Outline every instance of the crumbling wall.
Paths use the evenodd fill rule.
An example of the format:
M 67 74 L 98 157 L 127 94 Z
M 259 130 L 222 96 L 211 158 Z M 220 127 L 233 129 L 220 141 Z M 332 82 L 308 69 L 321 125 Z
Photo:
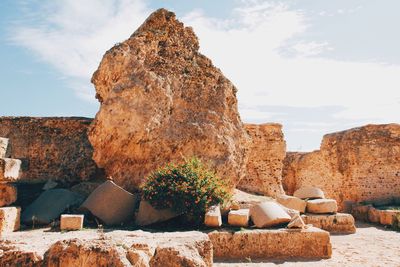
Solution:
M 264 124 L 245 124 L 245 128 L 251 139 L 248 148 L 248 161 L 246 167 L 246 175 L 239 183 L 237 187 L 245 191 L 274 197 L 283 193 L 284 193 L 282 186 L 282 175 L 283 161 L 285 157 L 286 147 L 282 130 L 282 125 L 275 123 L 268 123 Z
M 9 147 L 7 152 L 7 156 L 12 158 L 21 159 L 23 163 L 23 171 L 19 182 L 44 182 L 51 179 L 65 183 L 71 183 L 89 179 L 101 173 L 92 159 L 93 149 L 88 140 L 87 131 L 92 119 L 72 117 L 68 118 L 45 118 L 23 117 L 0 117 L 0 136 L 10 138 Z
M 308 153 L 287 153 L 284 163 L 283 176 L 283 184 L 285 191 L 289 194 L 301 186 L 308 185 L 320 187 L 325 193 L 326 197 L 337 199 L 340 210 L 344 208 L 344 201 L 360 201 L 396 197 L 400 197 L 400 124 L 387 124 L 385 125 L 369 125 L 340 132 L 324 135 L 320 150 Z

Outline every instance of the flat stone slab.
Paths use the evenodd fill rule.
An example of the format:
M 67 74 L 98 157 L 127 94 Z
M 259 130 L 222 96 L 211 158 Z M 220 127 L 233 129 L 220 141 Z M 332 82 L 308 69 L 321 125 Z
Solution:
M 331 233 L 342 234 L 351 234 L 356 232 L 355 222 L 354 217 L 350 214 L 343 213 L 329 214 L 310 214 L 308 213 L 301 216 L 306 224 L 311 224 L 315 227 L 325 230 Z
M 66 214 L 62 214 L 60 218 L 60 229 L 61 231 L 66 230 L 66 231 L 77 230 L 81 230 L 83 227 L 84 215 Z
M 14 182 L 18 181 L 21 176 L 21 164 L 22 164 L 21 160 L 17 159 L 5 158 L 0 158 L 0 181 L 1 183 L 8 182 Z
M 252 259 L 315 259 L 330 258 L 332 253 L 332 248 L 330 240 L 330 236 L 328 232 L 314 227 L 302 230 L 283 229 L 264 229 L 246 230 L 234 232 L 234 231 L 225 229 L 210 231 L 208 235 L 213 245 L 214 259 L 222 260 L 235 259 L 245 260 L 249 258 Z
M 228 224 L 234 226 L 243 227 L 247 227 L 249 223 L 249 209 L 240 209 L 238 210 L 231 210 L 228 215 Z
M 19 230 L 20 226 L 20 215 L 21 209 L 18 207 L 2 207 L 4 208 L 0 208 L 0 236 L 7 233 Z

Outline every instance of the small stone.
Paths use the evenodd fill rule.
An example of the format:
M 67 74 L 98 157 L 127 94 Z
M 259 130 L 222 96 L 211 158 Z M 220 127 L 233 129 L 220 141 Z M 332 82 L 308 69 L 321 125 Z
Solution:
M 283 208 L 278 203 L 271 201 L 260 203 L 251 207 L 250 212 L 251 218 L 256 227 L 261 228 L 273 226 L 281 224 L 291 222 L 291 216 L 287 214 Z
M 0 182 L 11 182 L 15 181 L 19 179 L 21 174 L 21 164 L 22 164 L 21 160 L 16 159 L 4 158 L 0 158 Z
M 336 213 L 338 208 L 336 200 L 332 199 L 313 199 L 315 200 L 311 200 L 307 201 L 307 212 L 312 213 L 320 214 L 325 213 Z
M 209 227 L 219 227 L 222 225 L 222 221 L 220 208 L 217 204 L 217 206 L 213 206 L 209 208 L 205 215 L 205 219 L 204 224 Z
M 66 231 L 73 230 L 81 230 L 83 227 L 84 215 L 78 215 L 66 214 L 62 214 L 60 220 L 60 229 L 61 231 L 66 230 Z
M 310 186 L 304 186 L 294 192 L 293 196 L 302 199 L 321 199 L 325 198 L 323 191 L 319 188 Z
M 143 226 L 161 222 L 166 221 L 173 218 L 178 216 L 180 214 L 178 214 L 174 212 L 170 209 L 154 209 L 149 202 L 142 200 L 140 203 L 138 214 L 137 214 L 135 222 L 138 225 Z
M 292 218 L 292 219 L 289 223 L 287 227 L 290 228 L 304 229 L 306 226 L 306 225 L 303 220 L 301 216 L 299 214 Z
M 7 149 L 9 141 L 9 139 L 8 138 L 0 137 L 0 158 L 5 158 L 7 153 Z
M 293 196 L 281 195 L 282 196 L 278 196 L 277 201 L 282 205 L 288 208 L 296 210 L 302 213 L 304 213 L 306 209 L 307 204 L 306 201 L 303 200 L 299 198 Z
M 380 213 L 380 224 L 385 225 L 391 225 L 393 224 L 394 216 L 397 216 L 395 215 L 400 214 L 400 211 L 396 210 L 382 210 Z
M 231 210 L 228 215 L 228 224 L 232 226 L 245 227 L 247 227 L 249 222 L 249 209 L 240 209 L 238 210 Z
M 3 207 L 1 208 L 0 209 L 0 234 L 16 231 L 18 231 L 20 227 L 20 214 L 21 210 L 20 207 Z
M 0 184 L 0 207 L 7 206 L 13 203 L 17 200 L 17 190 L 16 186 L 9 184 Z

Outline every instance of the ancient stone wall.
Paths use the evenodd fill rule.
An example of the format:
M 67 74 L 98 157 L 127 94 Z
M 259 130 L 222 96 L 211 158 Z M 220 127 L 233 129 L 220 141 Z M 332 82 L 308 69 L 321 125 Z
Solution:
M 282 186 L 282 175 L 283 161 L 285 157 L 286 147 L 282 130 L 282 125 L 274 123 L 267 123 L 265 124 L 245 124 L 245 128 L 251 139 L 248 148 L 248 161 L 246 167 L 246 175 L 239 183 L 237 187 L 245 191 L 274 197 L 284 193 Z
M 51 179 L 66 183 L 72 183 L 89 179 L 100 173 L 95 163 L 92 159 L 93 149 L 88 140 L 87 134 L 87 130 L 92 120 L 87 118 L 45 118 L 23 117 L 0 117 L 0 137 L 5 137 L 9 138 L 9 148 L 7 152 L 7 157 L 21 159 L 23 167 L 22 175 L 19 181 L 26 182 L 44 182 Z
M 283 178 L 283 185 L 286 192 L 292 194 L 298 188 L 305 185 L 319 186 L 325 193 L 326 197 L 337 199 L 340 210 L 344 209 L 344 201 L 358 201 L 396 197 L 400 197 L 400 124 L 388 124 L 386 125 L 370 125 L 330 134 L 324 136 L 320 150 L 308 153 L 288 153 L 284 161 Z

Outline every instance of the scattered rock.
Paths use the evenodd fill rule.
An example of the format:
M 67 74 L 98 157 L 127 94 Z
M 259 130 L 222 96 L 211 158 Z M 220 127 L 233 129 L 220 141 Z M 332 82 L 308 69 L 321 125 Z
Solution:
M 81 206 L 81 209 L 89 211 L 103 222 L 108 225 L 113 225 L 120 224 L 129 220 L 133 220 L 134 213 L 138 199 L 137 196 L 125 190 L 111 181 L 106 181 L 101 185 L 96 188 L 89 196 Z
M 307 203 L 307 212 L 311 213 L 315 213 L 319 214 L 324 213 L 336 213 L 338 209 L 336 200 L 332 199 L 315 199 L 311 200 L 308 200 Z
M 152 207 L 149 202 L 142 200 L 140 203 L 138 214 L 137 214 L 135 222 L 138 225 L 143 226 L 161 222 L 169 220 L 175 217 L 179 216 L 180 215 L 174 212 L 170 209 L 163 209 L 159 210 Z
M 0 158 L 0 182 L 13 182 L 18 181 L 21 175 L 21 160 L 8 158 Z
M 368 213 L 369 209 L 373 207 L 372 205 L 362 205 L 354 204 L 352 208 L 352 212 L 351 212 L 355 219 L 361 221 L 368 222 Z
M 237 203 L 239 204 L 239 208 L 245 209 L 249 209 L 251 206 L 262 202 L 270 201 L 274 200 L 270 197 L 247 193 L 243 191 L 236 189 L 233 191 L 232 202 Z
M 381 211 L 373 207 L 371 207 L 368 211 L 368 221 L 374 223 L 380 223 L 380 219 Z
M 83 199 L 80 195 L 65 189 L 51 189 L 46 191 L 45 191 L 30 205 L 22 212 L 21 221 L 25 224 L 48 224 L 55 220 L 59 218 L 62 213 L 67 210 L 72 208 L 77 207 L 82 203 Z
M 0 137 L 0 158 L 6 158 L 7 156 L 7 151 L 9 140 L 10 139 L 6 138 Z
M 269 227 L 281 224 L 290 222 L 291 218 L 280 205 L 274 202 L 270 201 L 269 202 L 265 202 L 255 205 L 250 208 L 250 215 L 252 220 L 256 227 L 261 228 Z
M 5 233 L 16 231 L 18 231 L 20 227 L 20 215 L 21 209 L 18 207 L 4 207 L 0 208 L 0 236 Z
M 398 210 L 382 210 L 380 214 L 380 224 L 385 225 L 391 225 L 393 224 L 394 216 L 397 216 L 395 215 L 400 214 L 400 211 Z
M 249 209 L 241 209 L 237 210 L 231 210 L 228 215 L 228 221 L 229 225 L 233 226 L 242 227 L 247 227 L 249 222 Z
M 62 214 L 60 220 L 60 229 L 61 231 L 65 230 L 69 231 L 70 230 L 81 230 L 83 227 L 84 215 L 80 215 Z
M 220 207 L 218 204 L 217 206 L 213 206 L 209 208 L 205 215 L 205 219 L 204 224 L 209 227 L 219 227 L 222 225 L 222 221 Z
M 277 202 L 286 207 L 292 209 L 296 210 L 302 213 L 304 213 L 306 209 L 307 203 L 307 202 L 299 198 L 291 196 L 283 195 L 281 195 L 277 197 Z
M 324 194 L 322 190 L 316 187 L 309 186 L 305 186 L 300 188 L 294 192 L 293 196 L 302 199 L 321 199 L 325 198 Z
M 305 214 L 301 216 L 306 224 L 311 224 L 315 227 L 325 230 L 331 233 L 340 234 L 351 234 L 356 232 L 355 221 L 353 216 L 349 214 L 341 213 L 334 214 Z
M 303 220 L 299 213 L 298 215 L 292 218 L 287 227 L 287 228 L 292 229 L 303 229 L 307 226 L 306 225 Z
M 17 187 L 11 184 L 1 184 L 0 182 L 0 207 L 7 206 L 13 203 L 17 200 Z

